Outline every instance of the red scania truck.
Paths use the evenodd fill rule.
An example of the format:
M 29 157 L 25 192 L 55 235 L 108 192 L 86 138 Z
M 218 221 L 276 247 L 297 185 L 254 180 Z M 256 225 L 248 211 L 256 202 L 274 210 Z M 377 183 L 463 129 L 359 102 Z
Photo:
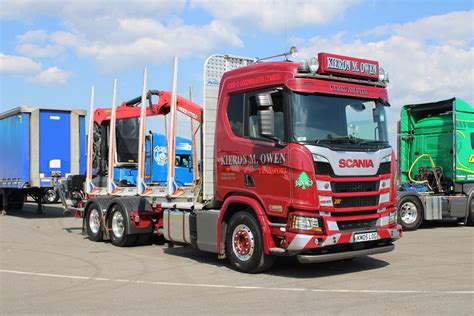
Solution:
M 88 169 L 85 188 L 81 191 L 82 182 L 72 177 L 66 186 L 66 195 L 86 198 L 76 200 L 83 209 L 84 230 L 91 240 L 99 241 L 106 238 L 118 246 L 130 245 L 143 236 L 159 234 L 174 244 L 189 244 L 200 250 L 217 253 L 219 258 L 227 258 L 236 270 L 252 273 L 262 272 L 271 267 L 276 256 L 296 256 L 301 263 L 332 261 L 386 252 L 394 249 L 393 242 L 401 237 L 401 229 L 397 222 L 394 153 L 388 142 L 387 119 L 387 76 L 376 61 L 321 53 L 307 61 L 297 63 L 289 61 L 267 62 L 229 55 L 213 55 L 206 60 L 204 71 L 204 103 L 201 120 L 200 107 L 185 99 L 177 99 L 175 89 L 166 102 L 152 103 L 152 94 L 146 92 L 146 72 L 141 99 L 107 110 L 107 119 L 91 123 Z M 177 187 L 173 179 L 176 109 L 200 123 L 200 172 L 192 187 Z M 147 116 L 170 113 L 168 130 L 168 181 L 166 185 L 149 183 L 144 166 L 144 133 Z M 128 165 L 117 158 L 117 148 L 106 144 L 107 136 L 118 144 L 124 142 L 115 138 L 134 130 L 132 123 L 121 120 L 135 120 L 138 132 L 128 134 L 126 138 L 137 143 L 138 155 L 129 154 Z M 115 168 L 125 167 L 138 170 L 136 187 L 116 178 Z M 95 132 L 102 131 L 102 144 L 94 144 Z M 94 167 L 91 161 L 94 148 L 101 148 L 101 154 L 94 153 Z M 170 96 L 154 93 L 160 98 Z M 118 126 L 129 126 L 121 131 Z M 135 115 L 122 115 L 128 111 Z

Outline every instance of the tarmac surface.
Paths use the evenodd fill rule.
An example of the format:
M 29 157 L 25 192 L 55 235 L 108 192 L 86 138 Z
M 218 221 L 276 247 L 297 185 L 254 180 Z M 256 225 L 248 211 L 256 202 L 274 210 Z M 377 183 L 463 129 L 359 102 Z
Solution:
M 44 215 L 36 215 L 34 204 L 26 204 L 25 209 L 0 217 L 0 314 L 180 314 L 356 314 L 360 315 L 387 314 L 392 315 L 421 314 L 472 314 L 474 310 L 474 227 L 459 226 L 454 223 L 431 224 L 413 232 L 406 232 L 401 240 L 397 241 L 395 252 L 360 258 L 349 262 L 338 262 L 304 265 L 291 258 L 280 259 L 269 272 L 257 275 L 249 275 L 233 271 L 225 260 L 218 260 L 216 255 L 202 252 L 191 248 L 177 246 L 172 248 L 154 243 L 132 248 L 118 248 L 107 242 L 94 243 L 81 234 L 81 220 L 62 216 L 62 211 L 58 205 L 47 206 Z

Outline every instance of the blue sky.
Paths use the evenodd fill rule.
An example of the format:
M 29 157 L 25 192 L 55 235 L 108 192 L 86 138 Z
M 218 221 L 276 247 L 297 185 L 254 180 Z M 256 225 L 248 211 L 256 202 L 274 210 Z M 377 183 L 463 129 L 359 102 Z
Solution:
M 128 1 L 83 0 L 67 1 L 2 0 L 0 4 L 0 112 L 22 105 L 74 108 L 88 108 L 90 84 L 96 85 L 96 106 L 110 107 L 113 77 L 118 79 L 118 100 L 125 100 L 140 95 L 143 66 L 149 69 L 149 88 L 167 90 L 171 89 L 172 56 L 179 56 L 179 94 L 186 97 L 189 85 L 194 86 L 195 102 L 202 103 L 202 65 L 207 56 L 214 53 L 225 53 L 252 57 L 279 54 L 293 45 L 298 47 L 301 57 L 307 57 L 323 51 L 379 60 L 382 67 L 390 72 L 389 93 L 392 105 L 390 127 L 394 128 L 400 106 L 407 103 L 424 102 L 459 96 L 472 103 L 474 87 L 473 79 L 474 65 L 474 1 L 388 1 L 326 0 L 302 1 L 280 0 L 226 1 L 222 0 Z

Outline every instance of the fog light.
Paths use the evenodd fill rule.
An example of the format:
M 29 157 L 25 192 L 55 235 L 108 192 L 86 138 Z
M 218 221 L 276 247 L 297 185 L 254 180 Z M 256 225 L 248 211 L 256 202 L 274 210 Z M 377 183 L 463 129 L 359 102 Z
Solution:
M 393 211 L 389 213 L 389 225 L 393 225 L 397 223 L 397 212 L 395 211 Z

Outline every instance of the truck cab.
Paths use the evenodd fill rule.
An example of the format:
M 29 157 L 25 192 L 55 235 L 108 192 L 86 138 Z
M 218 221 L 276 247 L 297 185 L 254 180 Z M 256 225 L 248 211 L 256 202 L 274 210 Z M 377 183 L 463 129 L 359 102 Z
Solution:
M 258 63 L 224 73 L 220 81 L 215 132 L 215 200 L 226 206 L 220 212 L 233 213 L 250 210 L 263 226 L 268 225 L 270 235 L 264 253 L 297 255 L 300 262 L 318 262 L 343 258 L 358 251 L 373 253 L 393 250 L 392 242 L 401 236 L 401 229 L 396 220 L 396 189 L 394 183 L 395 164 L 394 153 L 388 142 L 386 108 L 388 104 L 385 78 L 377 62 L 324 53 L 308 62 L 266 62 Z M 234 232 L 234 253 L 239 253 L 241 258 L 252 251 L 250 228 L 244 225 L 240 229 L 226 228 Z M 239 201 L 239 197 L 252 200 L 264 211 L 260 214 L 246 203 Z M 232 251 L 227 251 L 227 256 L 232 255 Z M 229 214 L 225 218 L 233 217 Z

